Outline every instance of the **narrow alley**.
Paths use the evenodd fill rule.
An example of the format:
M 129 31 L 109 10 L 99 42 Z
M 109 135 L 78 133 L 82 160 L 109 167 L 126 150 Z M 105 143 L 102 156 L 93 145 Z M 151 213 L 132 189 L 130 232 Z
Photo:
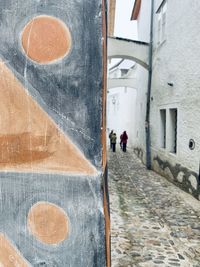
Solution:
M 200 213 L 200 203 L 190 195 L 184 192 L 153 171 L 147 171 L 145 167 L 135 155 L 130 151 L 124 154 L 121 150 L 115 153 L 109 152 L 109 183 L 110 197 L 111 219 L 111 242 L 112 248 L 111 255 L 113 267 L 130 267 L 135 266 L 140 267 L 145 266 L 149 267 L 158 266 L 200 267 L 200 227 L 199 223 Z

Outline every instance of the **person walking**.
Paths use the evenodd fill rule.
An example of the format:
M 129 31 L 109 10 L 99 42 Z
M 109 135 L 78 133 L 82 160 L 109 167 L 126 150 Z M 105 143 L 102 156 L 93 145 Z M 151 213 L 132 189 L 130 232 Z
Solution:
M 113 133 L 111 138 L 112 148 L 113 152 L 117 151 L 116 150 L 116 146 L 117 138 L 116 133 Z
M 128 137 L 127 133 L 125 132 L 127 131 L 124 131 L 122 136 L 122 140 L 121 138 L 123 149 L 122 147 L 124 153 L 125 152 L 126 152 L 127 143 Z
M 109 132 L 110 145 L 110 149 L 112 149 L 112 143 L 111 139 L 113 134 L 113 130 L 111 130 L 110 134 Z

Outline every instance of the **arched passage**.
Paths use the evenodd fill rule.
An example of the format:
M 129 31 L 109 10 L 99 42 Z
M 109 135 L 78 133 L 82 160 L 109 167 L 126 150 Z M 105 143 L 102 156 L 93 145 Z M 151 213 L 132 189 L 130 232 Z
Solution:
M 144 94 L 143 90 L 136 90 L 142 87 L 147 87 L 147 82 L 149 70 L 149 44 L 144 42 L 136 41 L 115 37 L 109 37 L 108 40 L 108 59 L 118 58 L 122 60 L 115 64 L 117 65 L 111 68 L 113 74 L 109 75 L 107 87 L 108 88 L 107 103 L 107 129 L 108 131 L 112 129 L 117 131 L 119 142 L 120 132 L 128 129 L 130 138 L 128 146 L 134 147 L 135 145 L 140 144 L 141 139 L 146 135 L 142 132 L 142 136 L 138 136 L 138 128 L 144 128 L 143 126 L 145 119 L 145 106 L 138 99 L 145 99 L 146 95 Z M 127 73 L 127 75 L 121 75 L 117 70 L 118 68 L 120 71 L 120 64 L 127 59 L 133 61 L 140 65 L 142 67 L 130 67 L 130 72 Z M 144 79 L 140 85 L 140 87 L 135 75 L 133 71 L 143 73 Z M 121 127 L 119 122 L 127 120 L 123 127 Z M 141 120 L 137 119 L 139 113 L 140 111 Z M 118 94 L 121 100 L 118 105 Z M 128 92 L 126 93 L 127 97 L 123 96 L 123 92 Z M 116 75 L 114 75 L 113 70 L 116 68 Z M 126 113 L 126 109 L 130 111 Z M 131 138 L 133 139 L 131 143 Z
M 120 88 L 124 87 L 128 87 L 133 89 L 137 88 L 137 80 L 133 78 L 108 78 L 107 89 L 110 89 L 120 87 Z
M 115 37 L 109 37 L 108 40 L 108 59 L 115 58 L 129 59 L 134 61 L 142 66 L 146 69 L 148 69 L 149 46 L 149 44 L 144 42 L 138 41 L 134 41 L 132 40 Z

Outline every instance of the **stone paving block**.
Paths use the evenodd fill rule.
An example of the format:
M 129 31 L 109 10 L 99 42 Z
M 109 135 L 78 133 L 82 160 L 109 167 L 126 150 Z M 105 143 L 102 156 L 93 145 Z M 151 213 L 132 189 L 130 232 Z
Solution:
M 116 153 L 109 152 L 109 182 L 111 209 L 111 224 L 112 266 L 122 267 L 134 266 L 138 267 L 173 266 L 187 267 L 200 266 L 200 229 L 199 225 L 200 211 L 200 203 L 190 195 L 184 192 L 161 176 L 151 171 L 147 171 L 145 167 L 131 150 L 124 154 L 121 150 Z

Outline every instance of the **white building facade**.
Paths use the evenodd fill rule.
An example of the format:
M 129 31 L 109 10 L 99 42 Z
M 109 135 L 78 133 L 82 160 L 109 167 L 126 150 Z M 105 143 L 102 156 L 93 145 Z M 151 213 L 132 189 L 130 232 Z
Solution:
M 135 74 L 137 78 L 137 99 L 136 104 L 137 116 L 135 120 L 135 129 L 136 129 L 134 141 L 134 150 L 137 155 L 141 158 L 144 163 L 146 163 L 146 141 L 145 122 L 146 118 L 147 98 L 148 74 L 149 76 L 148 70 L 141 65 L 137 64 L 136 72 Z M 137 19 L 138 33 L 138 40 L 143 42 L 150 43 L 150 29 L 151 1 L 147 0 L 141 1 L 135 1 L 135 3 L 132 15 L 132 19 Z
M 117 135 L 117 142 L 119 148 L 120 139 L 120 135 L 124 132 L 122 131 L 127 131 L 128 137 L 129 137 L 128 142 L 128 149 L 133 147 L 135 130 L 135 119 L 136 115 L 135 107 L 137 94 L 137 90 L 133 87 L 131 83 L 135 78 L 132 74 L 131 67 L 135 67 L 133 62 L 129 61 L 121 61 L 116 67 L 112 68 L 109 72 L 108 86 L 107 103 L 107 136 L 112 129 Z M 135 84 L 135 82 L 132 83 Z
M 154 0 L 154 7 L 153 16 L 154 20 L 153 35 L 153 55 L 152 78 L 150 105 L 151 154 L 152 168 L 157 172 L 168 178 L 171 181 L 200 200 L 199 172 L 200 158 L 200 71 L 199 67 L 200 49 L 200 37 L 199 33 L 200 23 L 200 0 Z M 135 151 L 142 159 L 145 163 L 146 158 L 145 131 L 146 97 L 148 73 L 142 67 L 138 67 L 137 75 L 138 84 L 136 109 L 140 115 L 136 117 L 135 123 L 136 127 L 136 138 L 134 144 Z M 149 42 L 151 8 L 150 4 L 151 0 L 136 0 L 134 8 L 135 15 L 134 19 L 138 19 L 138 40 Z

